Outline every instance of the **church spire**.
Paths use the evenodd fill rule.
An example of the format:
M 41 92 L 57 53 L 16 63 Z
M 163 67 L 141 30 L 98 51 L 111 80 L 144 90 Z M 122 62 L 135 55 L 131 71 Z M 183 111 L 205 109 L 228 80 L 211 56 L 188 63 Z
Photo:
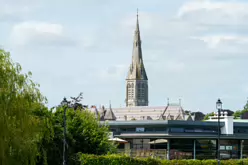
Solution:
M 132 64 L 130 66 L 129 72 L 127 78 L 128 79 L 146 80 L 148 79 L 146 73 L 143 61 L 142 54 L 141 41 L 139 25 L 139 21 L 138 8 L 137 10 L 137 14 L 136 27 L 134 36 L 133 47 L 132 60 Z
M 129 68 L 128 73 L 126 80 L 126 106 L 148 106 L 148 79 L 146 74 L 145 67 L 143 61 L 141 43 L 140 30 L 139 25 L 139 21 L 138 8 L 137 10 L 137 16 L 136 25 L 133 42 L 132 61 L 132 62 Z
M 139 23 L 138 16 L 139 18 L 138 11 L 138 7 L 137 9 L 137 14 L 136 27 L 136 31 L 139 32 Z

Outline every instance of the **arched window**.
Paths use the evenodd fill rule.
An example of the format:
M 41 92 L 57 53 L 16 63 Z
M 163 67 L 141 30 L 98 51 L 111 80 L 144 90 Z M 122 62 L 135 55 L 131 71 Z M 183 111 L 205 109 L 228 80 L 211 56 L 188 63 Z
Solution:
M 143 82 L 142 84 L 142 88 L 145 88 L 145 84 Z
M 134 83 L 132 83 L 131 86 L 131 88 L 134 88 Z

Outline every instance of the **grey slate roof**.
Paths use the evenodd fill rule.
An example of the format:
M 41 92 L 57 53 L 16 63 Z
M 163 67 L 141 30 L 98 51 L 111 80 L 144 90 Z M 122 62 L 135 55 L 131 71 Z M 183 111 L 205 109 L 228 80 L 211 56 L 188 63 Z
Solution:
M 116 120 L 116 117 L 112 110 L 111 105 L 111 103 L 109 109 L 107 109 L 105 115 L 104 116 L 104 120 Z
M 162 116 L 166 116 L 168 120 L 185 120 L 185 114 L 183 109 L 180 104 L 168 104 L 164 110 L 162 114 Z
M 187 118 L 182 107 L 178 104 L 169 104 L 166 106 L 137 106 L 131 107 L 115 108 L 111 108 L 112 112 L 114 115 L 116 120 L 119 121 L 123 121 L 128 120 L 128 121 L 133 119 L 138 120 L 187 120 Z M 111 112 L 106 112 L 105 116 L 108 115 L 106 114 Z M 192 118 L 193 120 L 193 115 Z

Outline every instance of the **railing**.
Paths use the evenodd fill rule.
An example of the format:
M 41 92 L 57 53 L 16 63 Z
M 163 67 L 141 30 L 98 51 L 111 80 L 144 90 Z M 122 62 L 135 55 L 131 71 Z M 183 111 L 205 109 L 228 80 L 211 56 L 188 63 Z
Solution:
M 118 154 L 129 155 L 127 156 L 134 157 L 150 157 L 154 158 L 167 159 L 167 150 L 165 149 L 120 149 L 116 152 L 118 152 Z
M 126 156 L 135 157 L 141 157 L 145 158 L 150 157 L 154 158 L 167 159 L 167 150 L 165 149 L 118 149 L 117 152 L 119 154 L 128 155 Z M 170 159 L 194 159 L 194 153 L 191 149 L 187 150 L 179 150 L 171 149 L 169 153 L 170 153 Z M 196 150 L 195 153 L 195 159 L 216 159 L 216 156 L 217 150 Z M 226 152 L 221 151 L 220 155 L 221 159 L 239 159 L 240 157 L 239 153 L 238 155 L 239 150 L 236 152 L 238 153 Z M 242 156 L 243 158 L 247 158 L 248 152 L 248 150 L 244 150 Z

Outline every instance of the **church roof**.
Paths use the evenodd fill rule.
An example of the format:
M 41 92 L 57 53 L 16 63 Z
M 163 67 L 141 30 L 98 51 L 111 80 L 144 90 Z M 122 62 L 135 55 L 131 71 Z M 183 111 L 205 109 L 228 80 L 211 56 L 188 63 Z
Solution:
M 191 115 L 190 115 L 185 119 L 188 121 L 194 121 Z
M 164 110 L 162 114 L 162 116 L 167 116 L 168 121 L 169 120 L 168 117 L 169 115 L 171 119 L 173 117 L 174 120 L 184 120 L 185 118 L 185 114 L 183 109 L 180 104 L 168 104 Z
M 141 40 L 140 35 L 139 24 L 138 15 L 137 13 L 137 17 L 136 28 L 134 38 L 133 47 L 132 58 L 132 62 L 131 64 L 128 72 L 127 79 L 145 80 L 148 80 L 144 65 L 142 55 Z
M 109 109 L 107 109 L 104 116 L 104 120 L 116 120 L 116 117 L 112 110 L 111 105 L 111 103 Z
M 137 106 L 129 107 L 115 108 L 111 109 L 115 116 L 117 121 L 126 120 L 130 120 L 133 118 L 135 118 L 137 120 L 186 120 L 185 114 L 183 108 L 179 105 L 181 104 L 169 104 L 166 106 Z

